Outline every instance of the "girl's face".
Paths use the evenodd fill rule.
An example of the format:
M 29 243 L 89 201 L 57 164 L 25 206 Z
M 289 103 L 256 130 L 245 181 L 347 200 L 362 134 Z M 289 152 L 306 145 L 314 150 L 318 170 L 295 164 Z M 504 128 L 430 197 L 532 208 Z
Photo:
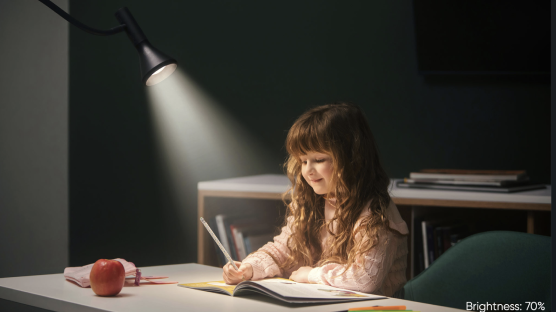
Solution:
M 312 187 L 316 194 L 324 195 L 329 193 L 332 189 L 331 181 L 333 170 L 332 157 L 328 154 L 317 152 L 310 152 L 305 155 L 301 155 L 300 159 L 302 163 L 302 174 L 307 183 Z

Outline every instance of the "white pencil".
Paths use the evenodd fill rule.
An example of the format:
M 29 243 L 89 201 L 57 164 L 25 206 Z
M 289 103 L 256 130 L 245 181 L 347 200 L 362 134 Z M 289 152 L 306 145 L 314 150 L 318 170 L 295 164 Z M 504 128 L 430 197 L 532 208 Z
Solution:
M 222 245 L 218 238 L 215 235 L 209 226 L 201 216 L 200 220 L 208 231 L 217 244 L 220 248 L 224 254 L 225 256 L 235 269 L 237 271 L 239 271 L 238 267 L 236 266 L 234 262 L 231 258 L 230 256 Z

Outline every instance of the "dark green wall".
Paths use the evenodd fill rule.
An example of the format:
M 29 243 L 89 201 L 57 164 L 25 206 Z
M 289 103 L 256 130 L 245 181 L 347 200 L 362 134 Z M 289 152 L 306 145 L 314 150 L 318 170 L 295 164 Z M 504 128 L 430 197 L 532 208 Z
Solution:
M 365 110 L 378 143 L 383 162 L 391 177 L 400 178 L 420 168 L 527 169 L 535 182 L 550 183 L 550 91 L 548 78 L 522 76 L 512 77 L 491 76 L 485 77 L 445 76 L 425 78 L 417 73 L 411 1 L 198 1 L 70 0 L 71 15 L 96 28 L 109 28 L 117 24 L 113 14 L 120 6 L 127 6 L 155 46 L 178 60 L 180 68 L 191 77 L 230 114 L 260 141 L 272 156 L 263 167 L 255 167 L 240 174 L 247 175 L 281 172 L 279 164 L 285 157 L 283 144 L 287 130 L 296 117 L 309 107 L 340 100 L 356 103 Z M 90 35 L 71 27 L 70 33 L 70 265 L 84 265 L 100 258 L 121 257 L 142 266 L 196 261 L 196 181 L 191 181 L 183 191 L 190 199 L 187 205 L 178 207 L 168 198 L 155 145 L 144 87 L 139 84 L 138 57 L 124 33 L 106 38 Z M 185 210 L 189 217 L 185 224 L 180 224 L 176 210 Z M 207 171 L 205 180 L 228 177 Z

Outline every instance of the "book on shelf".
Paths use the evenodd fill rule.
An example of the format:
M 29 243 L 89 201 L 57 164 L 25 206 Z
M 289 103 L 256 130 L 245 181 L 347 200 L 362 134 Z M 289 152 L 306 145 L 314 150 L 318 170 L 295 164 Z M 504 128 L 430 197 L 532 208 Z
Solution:
M 237 214 L 231 215 L 223 214 L 219 214 L 209 220 L 209 224 L 221 242 L 223 246 L 234 260 L 241 261 L 250 253 L 257 250 L 273 238 L 274 228 L 271 223 L 271 219 L 265 218 L 261 219 L 256 217 Z M 225 265 L 227 261 L 215 243 L 219 260 L 221 266 Z M 270 239 L 261 244 L 261 242 L 270 237 Z
M 452 217 L 424 217 L 419 219 L 420 224 L 417 228 L 421 231 L 415 234 L 421 237 L 419 243 L 422 241 L 423 260 L 423 269 L 427 268 L 437 259 L 450 247 L 452 246 L 449 239 L 450 235 L 467 233 L 467 225 L 458 221 Z
M 421 226 L 421 222 L 423 221 L 423 217 L 415 217 L 413 221 L 413 248 L 414 252 L 413 271 L 413 276 L 417 275 L 425 269 L 424 262 L 424 257 L 423 238 Z
M 441 222 L 437 220 L 435 221 L 426 220 L 421 221 L 421 229 L 423 244 L 424 268 L 427 269 L 434 260 L 434 236 L 433 238 L 434 224 Z
M 492 186 L 496 187 L 515 186 L 522 185 L 528 182 L 529 178 L 518 181 L 505 180 L 499 181 L 492 181 L 486 180 L 482 181 L 466 180 L 457 180 L 435 179 L 416 179 L 404 178 L 404 183 L 417 184 L 447 185 L 453 185 L 476 186 Z
M 510 193 L 529 190 L 541 189 L 545 189 L 547 187 L 541 184 L 527 185 L 511 186 L 505 187 L 483 186 L 457 185 L 441 185 L 437 184 L 415 183 L 406 183 L 402 180 L 396 181 L 396 186 L 402 188 L 425 189 L 447 190 L 460 191 L 490 192 L 497 193 Z
M 237 216 L 232 217 L 224 214 L 219 214 L 215 216 L 215 218 L 217 224 L 218 232 L 217 236 L 219 237 L 221 243 L 228 253 L 233 259 L 237 259 L 237 255 L 233 247 L 232 249 L 231 233 L 229 230 L 229 223 L 231 218 L 237 218 Z M 214 233 L 214 228 L 213 231 Z
M 234 245 L 236 249 L 238 256 L 238 261 L 242 261 L 249 253 L 245 244 L 245 239 L 250 235 L 263 233 L 268 234 L 270 229 L 274 228 L 269 224 L 262 223 L 252 220 L 250 221 L 229 225 L 234 239 Z M 261 247 L 257 244 L 253 246 L 249 245 L 249 249 L 256 248 L 255 250 Z
M 364 293 L 334 287 L 326 285 L 316 284 L 298 283 L 289 279 L 279 278 L 269 278 L 258 281 L 244 281 L 236 285 L 229 285 L 222 281 L 218 281 L 195 283 L 179 284 L 177 286 L 233 296 L 237 296 L 253 294 L 253 292 L 261 294 L 289 303 L 332 303 L 381 299 L 386 299 L 387 297 Z
M 434 250 L 435 260 L 439 257 L 451 247 L 456 244 L 460 240 L 468 235 L 469 228 L 467 224 L 459 223 L 452 223 L 448 222 L 434 228 L 433 232 L 435 245 Z
M 449 180 L 472 181 L 521 181 L 528 178 L 525 170 L 515 170 L 511 171 L 503 170 L 471 170 L 449 169 L 424 169 L 419 172 L 410 172 L 410 179 L 434 179 Z
M 444 247 L 443 236 L 444 226 L 438 226 L 433 229 L 434 259 L 438 259 L 438 258 L 444 251 Z
M 239 259 L 238 255 L 237 250 L 230 226 L 235 223 L 243 222 L 247 222 L 248 217 L 244 215 L 234 214 L 220 214 L 215 216 L 215 219 L 217 224 L 218 232 L 217 236 L 218 236 L 223 246 L 232 258 L 235 260 Z
M 414 244 L 415 251 L 414 272 L 415 276 L 428 267 L 437 259 L 450 248 L 462 239 L 471 234 L 471 227 L 476 223 L 473 221 L 462 221 L 451 217 L 429 216 L 425 216 L 414 219 Z
M 208 221 L 209 227 L 213 230 L 214 234 L 218 237 L 224 247 L 227 251 L 229 254 L 229 248 L 226 240 L 226 246 L 224 243 L 225 240 L 223 240 L 221 234 L 220 236 L 220 231 L 215 216 L 215 218 L 210 218 Z M 223 267 L 227 262 L 226 258 L 214 240 L 211 239 L 215 248 L 218 259 L 219 266 Z
M 241 223 L 235 223 L 230 225 L 230 227 L 233 243 L 233 247 L 237 256 L 234 260 L 241 261 L 244 259 L 245 255 L 244 245 L 243 240 L 239 233 L 238 232 L 241 228 L 245 226 L 247 224 L 239 222 Z

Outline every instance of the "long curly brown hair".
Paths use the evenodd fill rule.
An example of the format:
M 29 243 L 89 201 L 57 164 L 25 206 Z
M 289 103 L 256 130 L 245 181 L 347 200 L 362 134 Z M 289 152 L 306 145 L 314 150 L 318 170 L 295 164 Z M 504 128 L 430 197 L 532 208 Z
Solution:
M 291 226 L 292 233 L 288 240 L 288 246 L 291 252 L 288 259 L 278 266 L 283 270 L 289 270 L 296 266 L 320 266 L 330 262 L 346 264 L 343 274 L 357 259 L 365 254 L 377 244 L 380 233 L 389 228 L 389 222 L 386 216 L 386 210 L 391 200 L 388 191 L 390 180 L 380 162 L 374 138 L 364 114 L 357 106 L 347 103 L 336 103 L 313 108 L 301 115 L 289 130 L 286 141 L 286 148 L 289 156 L 284 166 L 291 183 L 290 189 L 284 194 L 283 199 L 288 207 L 284 223 L 293 216 L 293 222 Z M 302 176 L 302 165 L 300 156 L 309 152 L 319 152 L 329 154 L 333 162 L 332 191 L 326 195 L 336 197 L 334 218 L 326 223 L 324 214 L 325 198 L 317 194 Z M 320 235 L 324 226 L 330 234 L 325 250 L 321 246 Z M 356 224 L 362 212 L 370 202 L 370 214 L 362 219 L 356 230 Z M 336 225 L 336 232 L 331 228 L 334 221 Z M 358 232 L 363 239 L 355 239 Z

